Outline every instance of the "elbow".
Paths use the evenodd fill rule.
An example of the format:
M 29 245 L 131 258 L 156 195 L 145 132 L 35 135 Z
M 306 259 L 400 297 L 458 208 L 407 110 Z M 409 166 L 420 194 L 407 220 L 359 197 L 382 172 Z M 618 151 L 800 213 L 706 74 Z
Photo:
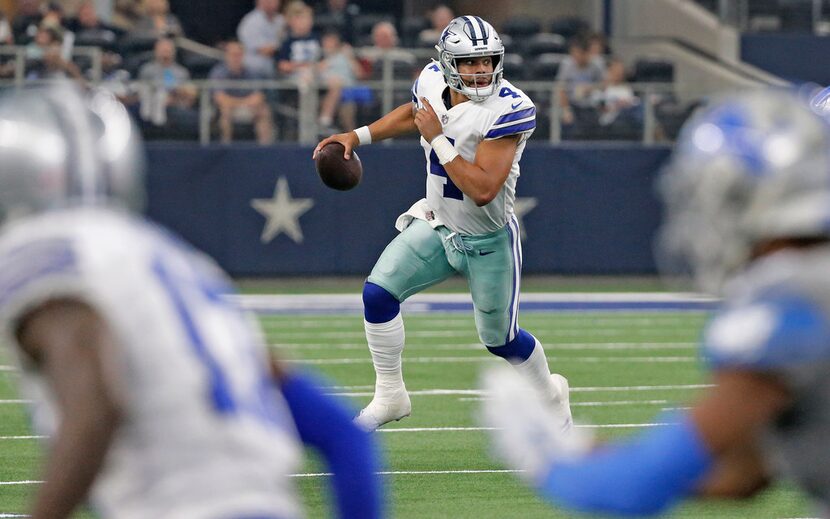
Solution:
M 494 200 L 498 192 L 496 191 L 489 192 L 484 192 L 478 193 L 474 196 L 471 197 L 474 202 L 478 207 L 482 207 L 488 204 Z

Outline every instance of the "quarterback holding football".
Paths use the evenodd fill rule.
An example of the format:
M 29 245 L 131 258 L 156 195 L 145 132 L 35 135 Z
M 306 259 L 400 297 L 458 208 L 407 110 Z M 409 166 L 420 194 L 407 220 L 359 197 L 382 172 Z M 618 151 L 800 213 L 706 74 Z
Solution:
M 343 143 L 346 160 L 357 146 L 419 131 L 426 162 L 426 198 L 418 201 L 395 222 L 400 234 L 385 248 L 364 285 L 363 296 L 366 337 L 376 373 L 375 397 L 355 420 L 368 431 L 410 415 L 411 404 L 402 376 L 401 356 L 404 345 L 404 328 L 399 304 L 410 296 L 459 273 L 467 279 L 471 292 L 479 338 L 490 352 L 509 361 L 539 392 L 540 396 L 563 415 L 563 428 L 571 426 L 567 380 L 559 374 L 551 375 L 541 342 L 518 325 L 518 304 L 522 255 L 519 228 L 514 205 L 520 158 L 536 124 L 533 100 L 503 77 L 504 45 L 493 27 L 478 16 L 459 16 L 450 22 L 437 42 L 438 59 L 425 66 L 412 87 L 412 102 L 401 105 L 370 125 L 351 132 L 333 135 L 321 141 L 313 152 L 315 156 L 330 142 Z

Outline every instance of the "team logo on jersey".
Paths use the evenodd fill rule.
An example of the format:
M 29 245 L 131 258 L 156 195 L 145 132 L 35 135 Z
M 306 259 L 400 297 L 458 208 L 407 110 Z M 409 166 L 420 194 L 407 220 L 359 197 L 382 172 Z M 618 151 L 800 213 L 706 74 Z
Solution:
M 441 123 L 444 125 L 448 124 L 449 118 L 448 114 L 445 113 L 441 115 Z

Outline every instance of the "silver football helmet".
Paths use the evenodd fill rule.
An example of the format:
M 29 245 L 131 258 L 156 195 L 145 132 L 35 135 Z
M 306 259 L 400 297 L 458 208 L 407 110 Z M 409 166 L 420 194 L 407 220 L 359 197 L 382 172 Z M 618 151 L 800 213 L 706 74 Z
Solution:
M 0 100 L 0 218 L 4 220 L 64 207 L 79 205 L 126 205 L 129 209 L 139 210 L 143 207 L 144 197 L 143 183 L 144 159 L 139 132 L 132 123 L 126 109 L 110 94 L 100 91 L 87 94 L 74 85 L 63 83 L 42 87 L 25 89 L 4 95 Z
M 720 293 L 725 281 L 749 262 L 757 245 L 765 241 L 784 238 L 830 238 L 830 126 L 803 101 L 788 92 L 777 90 L 761 90 L 738 94 L 713 103 L 702 109 L 686 124 L 677 142 L 674 153 L 658 182 L 667 212 L 657 242 L 658 264 L 669 274 L 690 273 L 699 289 L 715 294 Z
M 439 53 L 438 62 L 447 84 L 452 89 L 466 96 L 474 102 L 482 102 L 496 92 L 503 76 L 503 68 L 504 44 L 491 24 L 476 16 L 461 16 L 452 20 L 444 30 L 436 47 Z M 472 85 L 465 82 L 459 73 L 457 60 L 465 58 L 492 56 L 493 73 L 465 75 L 468 79 L 472 79 Z M 480 79 L 486 79 L 488 84 L 477 86 Z

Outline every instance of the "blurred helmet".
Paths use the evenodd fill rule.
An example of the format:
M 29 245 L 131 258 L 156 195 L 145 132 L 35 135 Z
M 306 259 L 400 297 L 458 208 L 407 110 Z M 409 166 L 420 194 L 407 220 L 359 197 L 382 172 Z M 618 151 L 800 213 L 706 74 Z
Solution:
M 439 53 L 439 64 L 448 86 L 452 89 L 466 96 L 474 102 L 482 102 L 496 91 L 503 76 L 503 66 L 504 46 L 495 29 L 487 22 L 476 16 L 461 16 L 452 20 L 444 30 L 436 47 Z M 490 83 L 480 86 L 470 86 L 463 81 L 458 70 L 458 60 L 465 58 L 492 56 L 493 72 L 485 74 L 464 75 L 475 80 L 487 75 Z
M 48 86 L 16 91 L 0 98 L 0 219 L 4 220 L 64 207 L 83 205 L 121 205 L 134 210 L 141 210 L 144 202 L 143 179 L 144 159 L 140 136 L 124 107 L 111 94 L 101 91 L 85 93 L 75 86 L 61 83 Z
M 663 225 L 658 234 L 657 257 L 662 270 L 670 274 L 690 274 L 699 288 L 710 293 L 719 293 L 726 279 L 750 261 L 756 245 L 769 240 L 830 237 L 830 128 L 825 120 L 813 112 L 807 104 L 788 92 L 777 90 L 763 90 L 743 93 L 715 102 L 700 110 L 684 127 L 669 163 L 662 173 L 659 184 L 666 211 Z

